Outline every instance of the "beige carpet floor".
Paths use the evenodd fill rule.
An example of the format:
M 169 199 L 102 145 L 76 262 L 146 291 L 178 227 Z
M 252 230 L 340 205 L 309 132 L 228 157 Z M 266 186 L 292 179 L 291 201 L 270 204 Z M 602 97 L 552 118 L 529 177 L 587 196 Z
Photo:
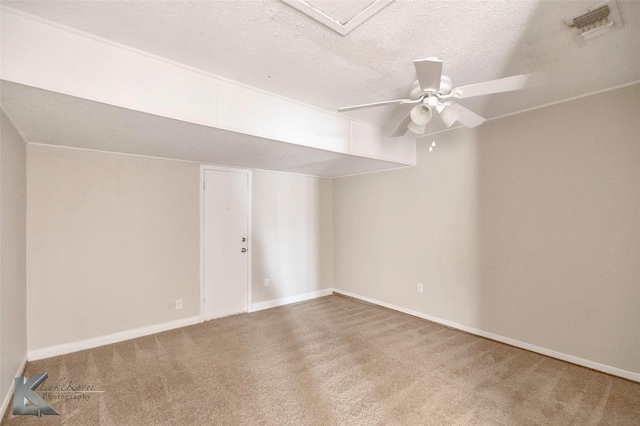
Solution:
M 52 400 L 51 404 L 61 416 L 12 416 L 10 405 L 2 425 L 39 425 L 62 424 L 85 425 L 519 425 L 640 425 L 640 384 L 621 379 L 451 329 L 403 314 L 336 295 L 255 313 L 239 315 L 72 354 L 28 363 L 26 376 L 48 371 L 47 385 L 71 381 L 105 391 L 90 394 L 87 400 Z

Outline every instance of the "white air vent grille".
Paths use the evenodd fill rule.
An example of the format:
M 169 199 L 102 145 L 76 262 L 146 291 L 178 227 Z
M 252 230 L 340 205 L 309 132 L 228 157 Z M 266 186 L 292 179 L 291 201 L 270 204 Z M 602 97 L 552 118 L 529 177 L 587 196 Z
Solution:
M 565 18 L 565 23 L 569 26 L 575 28 L 579 36 L 586 40 L 602 35 L 616 28 L 622 27 L 622 23 L 615 0 L 611 0 L 603 3 L 598 4 L 578 14 Z
M 599 26 L 608 21 L 608 17 L 610 14 L 610 9 L 608 5 L 604 5 L 592 11 L 588 12 L 573 19 L 573 25 L 579 28 L 594 26 Z

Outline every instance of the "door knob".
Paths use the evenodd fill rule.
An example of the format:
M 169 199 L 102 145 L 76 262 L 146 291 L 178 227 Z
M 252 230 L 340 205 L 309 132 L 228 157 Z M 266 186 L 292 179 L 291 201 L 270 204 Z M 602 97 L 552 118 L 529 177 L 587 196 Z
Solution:
M 246 238 L 244 236 L 242 239 L 242 242 L 246 242 Z
M 243 253 L 247 251 L 247 249 L 246 248 L 242 248 L 241 251 L 242 253 L 243 251 Z

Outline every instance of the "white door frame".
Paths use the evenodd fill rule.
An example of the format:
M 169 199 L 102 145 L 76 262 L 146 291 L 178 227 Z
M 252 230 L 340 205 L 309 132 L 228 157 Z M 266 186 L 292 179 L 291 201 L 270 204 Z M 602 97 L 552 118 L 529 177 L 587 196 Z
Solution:
M 204 189 L 205 173 L 207 170 L 243 173 L 247 175 L 248 184 L 247 191 L 248 218 L 247 229 L 247 251 L 248 255 L 247 259 L 248 263 L 247 286 L 247 312 L 251 312 L 252 288 L 252 233 L 251 229 L 252 217 L 252 171 L 250 170 L 227 167 L 206 165 L 201 165 L 200 168 L 200 232 L 200 321 L 205 322 L 205 283 L 204 279 L 205 263 L 204 251 L 205 247 L 205 214 L 204 210 L 205 202 L 205 193 Z

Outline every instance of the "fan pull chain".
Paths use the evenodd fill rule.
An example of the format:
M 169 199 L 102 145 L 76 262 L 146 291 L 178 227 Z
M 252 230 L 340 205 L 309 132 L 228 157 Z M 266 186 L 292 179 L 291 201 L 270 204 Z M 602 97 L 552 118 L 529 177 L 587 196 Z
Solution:
M 436 145 L 435 141 L 432 141 L 432 143 L 429 148 L 429 151 L 432 152 L 434 147 L 436 146 Z M 432 131 L 432 124 L 430 121 L 429 126 L 429 132 L 431 135 Z

